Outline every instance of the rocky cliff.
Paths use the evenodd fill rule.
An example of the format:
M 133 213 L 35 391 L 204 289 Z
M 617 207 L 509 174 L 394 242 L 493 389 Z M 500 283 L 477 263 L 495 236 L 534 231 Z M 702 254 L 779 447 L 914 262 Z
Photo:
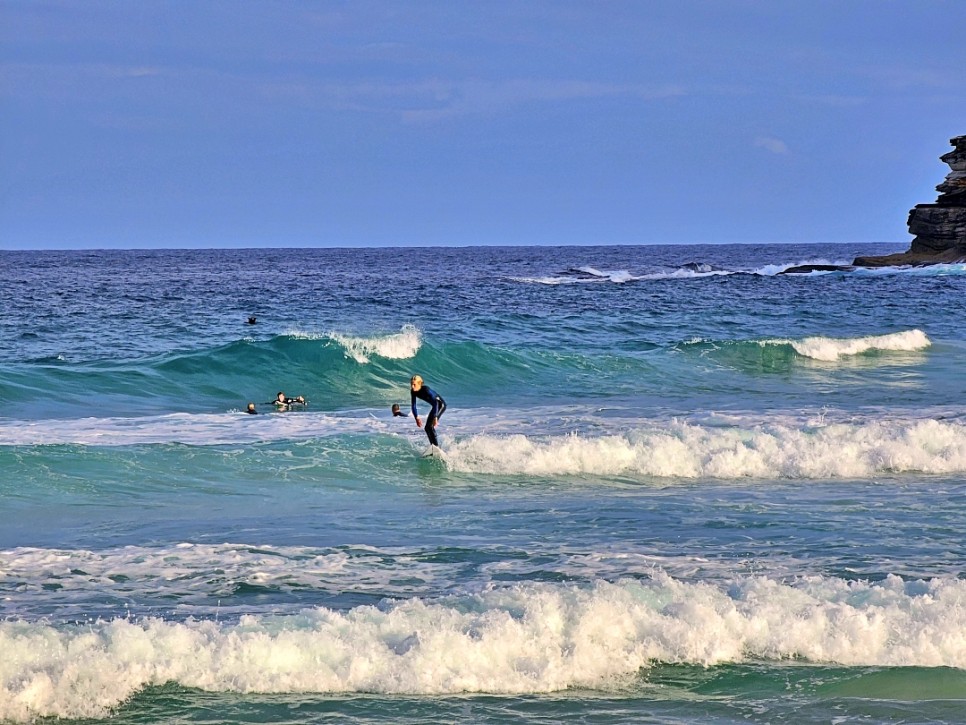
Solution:
M 856 266 L 872 267 L 902 265 L 917 265 L 966 261 L 966 135 L 952 138 L 949 143 L 955 148 L 939 158 L 952 168 L 945 181 L 936 187 L 940 194 L 935 203 L 918 204 L 910 212 L 908 220 L 909 233 L 915 235 L 909 251 L 880 257 L 858 257 L 853 261 Z

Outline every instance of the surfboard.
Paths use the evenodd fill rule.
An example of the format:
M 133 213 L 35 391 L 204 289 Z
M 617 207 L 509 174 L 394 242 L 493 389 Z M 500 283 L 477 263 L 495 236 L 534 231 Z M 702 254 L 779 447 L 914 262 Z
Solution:
M 442 449 L 434 445 L 430 445 L 422 455 L 423 458 L 437 458 L 441 460 L 446 460 L 446 456 Z

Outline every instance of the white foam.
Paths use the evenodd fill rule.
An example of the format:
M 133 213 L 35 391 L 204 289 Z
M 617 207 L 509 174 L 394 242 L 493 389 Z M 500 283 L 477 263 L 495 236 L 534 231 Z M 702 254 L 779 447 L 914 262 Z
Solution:
M 512 474 L 537 476 L 578 475 L 636 476 L 689 479 L 707 477 L 730 479 L 746 477 L 765 478 L 817 479 L 866 477 L 889 472 L 941 473 L 966 472 L 966 426 L 959 423 L 931 420 L 884 420 L 855 424 L 837 423 L 814 427 L 792 427 L 780 424 L 764 424 L 752 427 L 703 426 L 676 421 L 665 424 L 651 424 L 623 432 L 593 437 L 579 434 L 533 437 L 523 435 L 499 436 L 480 434 L 447 443 L 447 466 L 455 471 L 491 474 Z
M 570 275 L 562 276 L 522 277 L 509 277 L 511 281 L 524 283 L 551 285 L 596 284 L 611 282 L 616 283 L 622 283 L 639 279 L 626 271 L 617 271 L 609 273 L 593 271 L 592 273 L 589 268 L 580 270 L 589 276 L 583 277 L 578 277 Z
M 604 281 L 608 281 L 617 283 L 621 283 L 637 279 L 626 270 L 613 270 L 603 271 L 589 266 L 577 268 L 582 272 Z
M 28 600 L 47 593 L 45 587 L 56 581 L 60 602 L 82 603 L 91 595 L 111 593 L 120 596 L 176 597 L 202 595 L 213 598 L 231 595 L 236 585 L 243 583 L 281 590 L 323 590 L 388 593 L 398 596 L 421 592 L 421 587 L 444 586 L 459 576 L 460 565 L 429 561 L 408 549 L 380 549 L 360 545 L 325 549 L 295 546 L 184 543 L 158 547 L 130 546 L 96 551 L 23 547 L 0 551 L 0 589 L 9 601 Z M 10 591 L 9 582 L 16 582 L 15 591 Z
M 908 418 L 893 415 L 856 421 L 854 416 L 825 411 L 804 418 L 775 413 L 769 416 L 715 415 L 668 421 L 611 417 L 580 420 L 560 414 L 539 415 L 531 410 L 532 418 L 484 411 L 459 411 L 444 429 L 445 464 L 450 471 L 505 475 L 548 476 L 570 475 L 732 479 L 744 477 L 802 479 L 860 478 L 886 473 L 956 473 L 966 471 L 966 425 L 961 418 Z M 384 419 L 363 413 L 334 415 L 297 412 L 250 416 L 240 413 L 217 415 L 173 415 L 153 417 L 58 420 L 29 423 L 0 421 L 0 445 L 72 444 L 106 446 L 177 443 L 192 445 L 227 445 L 251 442 L 296 441 L 339 435 L 394 436 L 409 440 L 415 451 L 424 443 L 415 427 L 394 425 L 387 413 Z M 500 430 L 528 430 L 527 434 L 501 434 Z M 579 424 L 584 432 L 564 432 Z M 374 446 L 372 453 L 378 456 L 381 446 Z
M 86 616 L 92 602 L 104 602 L 106 612 L 124 601 L 131 607 L 142 601 L 178 601 L 177 611 L 206 614 L 234 611 L 229 599 L 242 584 L 280 593 L 349 593 L 385 597 L 426 596 L 459 587 L 463 591 L 478 591 L 499 581 L 532 579 L 535 571 L 546 570 L 584 581 L 616 580 L 631 574 L 658 570 L 680 577 L 726 580 L 741 572 L 784 576 L 815 564 L 780 555 L 742 563 L 732 558 L 710 559 L 689 553 L 660 554 L 624 541 L 619 546 L 590 551 L 575 551 L 570 547 L 547 543 L 531 550 L 529 557 L 507 556 L 500 545 L 487 550 L 494 556 L 471 571 L 464 559 L 441 556 L 436 548 L 351 546 L 333 547 L 184 543 L 172 545 L 128 546 L 100 550 L 22 547 L 0 551 L 0 603 L 4 609 L 22 614 L 55 611 L 65 618 Z M 280 601 L 271 597 L 262 611 L 279 611 Z M 250 601 L 244 613 L 253 613 Z
M 902 351 L 909 352 L 922 350 L 927 348 L 932 344 L 924 332 L 918 329 L 880 335 L 839 339 L 819 336 L 804 338 L 800 340 L 770 340 L 762 342 L 763 345 L 774 344 L 788 344 L 800 355 L 816 360 L 834 362 L 843 357 L 860 355 L 872 351 Z
M 421 346 L 422 338 L 421 333 L 415 326 L 408 324 L 402 327 L 400 332 L 386 335 L 366 336 L 351 336 L 333 332 L 328 336 L 333 340 L 343 346 L 347 355 L 360 363 L 368 363 L 371 356 L 375 355 L 390 359 L 409 359 L 416 355 Z
M 605 271 L 589 266 L 577 268 L 584 276 L 575 276 L 571 274 L 550 275 L 539 277 L 509 277 L 513 281 L 523 283 L 554 285 L 613 282 L 618 283 L 641 280 L 685 280 L 719 276 L 725 276 L 742 273 L 770 277 L 779 275 L 794 267 L 815 266 L 829 266 L 843 268 L 840 270 L 817 270 L 792 276 L 799 279 L 844 272 L 855 274 L 875 276 L 899 274 L 913 276 L 945 276 L 966 274 L 966 264 L 941 264 L 913 267 L 853 268 L 851 259 L 832 260 L 820 258 L 804 260 L 793 263 L 773 263 L 747 269 L 736 270 L 718 269 L 706 264 L 696 265 L 668 270 L 662 270 L 633 274 L 626 270 Z
M 575 688 L 607 689 L 637 677 L 640 670 L 661 662 L 701 665 L 791 660 L 852 666 L 966 667 L 966 582 L 954 578 L 907 582 L 893 575 L 878 584 L 815 576 L 786 582 L 759 577 L 739 578 L 728 584 L 685 583 L 657 572 L 652 578 L 586 586 L 527 584 L 441 600 L 410 599 L 381 607 L 361 606 L 342 613 L 320 607 L 285 616 L 245 616 L 232 623 L 207 620 L 169 621 L 161 619 L 94 621 L 78 627 L 9 620 L 0 624 L 0 720 L 25 722 L 40 717 L 102 717 L 144 687 L 168 683 L 215 692 L 428 694 L 489 693 L 543 693 Z
M 794 267 L 801 267 L 814 265 L 844 267 L 851 268 L 851 260 L 829 260 L 825 258 L 818 258 L 816 259 L 803 260 L 790 264 L 785 263 L 777 264 L 768 264 L 751 270 L 751 273 L 762 276 L 775 276 L 784 272 Z M 817 270 L 809 273 L 794 275 L 797 278 L 803 278 L 815 275 L 825 275 L 831 273 L 826 270 Z
M 289 330 L 287 334 L 297 339 L 314 340 L 331 340 L 344 348 L 346 355 L 361 363 L 368 363 L 373 355 L 391 359 L 407 359 L 415 356 L 422 345 L 422 334 L 418 328 L 411 324 L 402 325 L 400 332 L 379 335 L 357 336 L 336 332 L 317 333 L 300 330 Z
M 966 263 L 949 263 L 947 264 L 935 264 L 919 266 L 901 266 L 870 268 L 858 268 L 856 271 L 864 275 L 875 276 L 882 276 L 895 275 L 925 277 L 944 276 L 956 276 L 966 274 Z
M 513 282 L 552 285 L 611 283 L 622 284 L 628 282 L 644 280 L 650 281 L 684 279 L 695 279 L 716 276 L 723 276 L 735 274 L 731 271 L 711 268 L 699 270 L 684 268 L 680 268 L 668 271 L 659 271 L 635 275 L 626 270 L 602 271 L 592 267 L 582 267 L 577 270 L 588 276 L 580 277 L 569 275 L 534 277 L 510 277 Z
M 334 415 L 303 411 L 269 412 L 257 415 L 236 412 L 221 414 L 197 414 L 179 413 L 156 416 L 67 419 L 53 419 L 38 421 L 0 421 L 0 445 L 50 445 L 69 444 L 111 446 L 176 443 L 192 445 L 218 445 L 289 440 L 300 440 L 352 432 L 388 431 L 387 423 L 368 417 L 358 417 L 345 413 Z
M 638 279 L 647 280 L 668 280 L 691 279 L 698 279 L 717 276 L 728 276 L 736 273 L 733 271 L 720 269 L 704 268 L 703 264 L 701 269 L 697 269 L 681 268 L 670 271 L 655 272 L 642 275 Z

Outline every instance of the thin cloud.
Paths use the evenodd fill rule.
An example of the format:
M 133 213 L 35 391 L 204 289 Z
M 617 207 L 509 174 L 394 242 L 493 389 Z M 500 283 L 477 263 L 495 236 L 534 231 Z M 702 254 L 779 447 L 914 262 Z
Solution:
M 787 154 L 789 150 L 787 144 L 783 141 L 775 137 L 767 136 L 762 136 L 755 139 L 754 144 L 755 147 L 762 148 L 772 153 L 780 155 Z
M 336 81 L 312 77 L 302 73 L 264 73 L 244 75 L 203 67 L 185 67 L 107 64 L 9 64 L 0 64 L 0 79 L 5 83 L 5 95 L 75 98 L 108 93 L 127 94 L 132 100 L 147 92 L 141 85 L 116 85 L 109 82 L 155 79 L 164 85 L 151 87 L 152 98 L 166 98 L 175 107 L 195 95 L 209 104 L 228 101 L 234 103 L 259 100 L 341 111 L 395 114 L 404 122 L 428 123 L 462 116 L 496 114 L 528 104 L 568 103 L 608 98 L 634 99 L 645 102 L 684 96 L 688 93 L 682 86 L 673 84 L 614 83 L 573 79 L 521 79 L 489 80 L 473 78 L 451 79 L 432 77 L 391 82 L 379 80 Z
M 310 105 L 361 112 L 398 114 L 403 122 L 426 123 L 462 116 L 497 113 L 526 104 L 537 103 L 562 103 L 610 97 L 635 98 L 646 101 L 682 96 L 686 94 L 683 88 L 674 85 L 654 87 L 640 85 L 601 83 L 576 80 L 542 80 L 514 79 L 503 81 L 426 79 L 415 81 L 392 83 L 367 81 L 354 83 L 335 83 L 307 81 L 289 82 L 262 81 L 258 86 L 259 93 L 277 100 L 284 99 Z
M 159 67 L 106 64 L 86 64 L 1 63 L 0 68 L 0 87 L 6 96 L 15 95 L 25 97 L 90 98 L 92 84 L 121 80 L 157 77 L 165 74 L 165 70 Z
M 819 105 L 834 108 L 854 108 L 869 103 L 870 99 L 868 96 L 862 95 L 822 94 L 801 94 L 792 97 L 797 101 L 809 105 Z
M 451 83 L 436 96 L 435 107 L 413 108 L 403 113 L 403 120 L 409 122 L 428 122 L 456 116 L 497 113 L 513 107 L 533 103 L 554 103 L 616 97 L 632 98 L 649 101 L 686 95 L 684 89 L 678 86 L 651 87 L 642 85 L 601 83 L 573 80 L 516 80 L 498 82 L 480 81 L 474 80 Z
M 889 89 L 902 91 L 907 90 L 934 89 L 954 91 L 962 88 L 962 76 L 956 73 L 950 73 L 943 69 L 903 67 L 897 66 L 868 66 L 858 70 L 858 75 L 867 77 L 877 84 Z

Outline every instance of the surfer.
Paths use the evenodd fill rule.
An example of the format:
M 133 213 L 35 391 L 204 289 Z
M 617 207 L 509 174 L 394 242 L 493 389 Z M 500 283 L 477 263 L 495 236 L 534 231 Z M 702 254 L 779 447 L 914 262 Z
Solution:
M 245 411 L 249 414 L 257 414 L 257 411 L 255 407 L 255 403 L 251 402 L 249 402 L 247 407 L 247 411 Z
M 411 402 L 412 414 L 415 419 L 417 427 L 424 428 L 423 423 L 417 411 L 416 404 L 417 398 L 426 402 L 432 406 L 426 420 L 425 431 L 431 445 L 439 447 L 435 430 L 438 420 L 446 409 L 446 404 L 441 396 L 424 384 L 422 377 L 418 374 L 411 377 Z
M 288 410 L 294 405 L 299 405 L 304 406 L 306 403 L 304 396 L 290 397 L 285 396 L 284 392 L 279 391 L 276 398 L 273 402 L 276 407 L 280 410 Z
M 406 414 L 401 411 L 401 407 L 398 403 L 394 403 L 391 407 L 391 411 L 394 417 L 405 417 Z

